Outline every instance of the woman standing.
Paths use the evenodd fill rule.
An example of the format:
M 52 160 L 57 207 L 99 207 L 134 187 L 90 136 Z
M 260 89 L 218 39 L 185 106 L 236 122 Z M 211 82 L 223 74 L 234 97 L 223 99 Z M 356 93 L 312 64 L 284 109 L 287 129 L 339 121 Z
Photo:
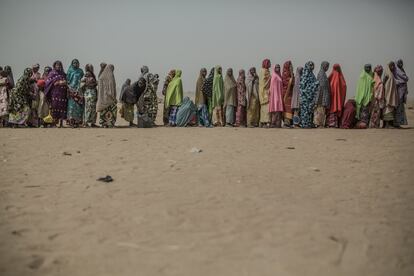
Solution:
M 82 124 L 83 120 L 84 110 L 84 96 L 82 92 L 79 88 L 80 88 L 81 80 L 84 75 L 83 69 L 79 68 L 80 65 L 78 59 L 73 59 L 67 73 L 67 79 L 69 94 L 67 114 L 67 118 L 70 126 L 73 127 L 78 127 Z
M 237 104 L 236 123 L 236 127 L 242 126 L 246 127 L 246 119 L 247 121 L 246 114 L 246 106 L 247 102 L 246 97 L 246 84 L 245 82 L 246 78 L 245 74 L 245 70 L 241 69 L 240 71 L 239 69 L 239 75 L 237 81 Z
M 202 91 L 204 95 L 207 102 L 207 107 L 209 119 L 210 124 L 211 123 L 213 107 L 212 109 L 212 99 L 213 89 L 214 75 L 215 69 L 213 66 L 210 71 L 208 76 L 205 80 L 202 89 Z
M 282 92 L 284 107 L 284 112 L 283 116 L 284 120 L 284 125 L 287 127 L 292 127 L 293 112 L 292 111 L 292 99 L 293 93 L 294 79 L 292 62 L 290 61 L 288 61 L 283 64 L 282 81 L 283 94 Z
M 305 66 L 301 77 L 300 86 L 300 119 L 302 128 L 313 128 L 313 114 L 315 93 L 316 93 L 319 84 L 313 72 L 314 68 L 314 64 L 311 60 L 305 64 Z
M 182 71 L 177 69 L 176 71 L 175 69 L 175 76 L 169 84 L 167 89 L 165 107 L 166 105 L 167 110 L 169 110 L 169 126 L 176 126 L 176 116 L 178 107 L 181 105 L 183 98 L 183 87 L 181 77 Z
M 356 128 L 362 129 L 367 128 L 369 124 L 370 110 L 370 104 L 372 99 L 373 93 L 374 80 L 373 79 L 372 68 L 370 64 L 365 64 L 364 69 L 360 75 L 355 96 L 356 106 L 356 118 L 358 121 Z
M 346 82 L 339 64 L 334 64 L 332 72 L 328 78 L 330 87 L 330 107 L 329 112 L 327 118 L 327 123 L 328 127 L 334 128 L 338 128 L 342 114 L 346 96 L 347 87 Z
M 314 104 L 315 108 L 314 113 L 314 123 L 315 127 L 325 127 L 326 121 L 326 113 L 329 109 L 330 105 L 330 86 L 328 78 L 326 73 L 329 68 L 329 64 L 326 60 L 321 63 L 321 67 L 317 77 L 319 84 L 314 100 Z
M 403 62 L 400 58 L 396 63 L 395 74 L 395 78 L 397 89 L 397 104 L 394 121 L 394 127 L 398 128 L 402 125 L 406 125 L 408 124 L 405 110 L 405 106 L 407 98 L 408 90 L 407 83 L 409 79 L 407 76 L 403 67 Z
M 98 80 L 98 93 L 97 108 L 97 112 L 100 112 L 100 123 L 102 127 L 106 128 L 110 127 L 111 128 L 115 126 L 116 119 L 117 115 L 117 105 L 116 84 L 114 74 L 114 65 L 110 64 L 105 66 Z
M 395 78 L 393 73 L 395 70 L 395 62 L 390 62 L 386 68 L 383 82 L 384 86 L 385 102 L 385 107 L 383 119 L 385 128 L 389 128 L 393 126 L 393 123 L 395 115 L 395 110 L 397 106 L 397 88 Z
M 121 118 L 122 118 L 128 122 L 130 127 L 134 126 L 133 122 L 134 120 L 134 107 L 137 100 L 134 94 L 130 79 L 128 78 L 122 86 L 121 88 L 121 92 L 119 97 L 119 101 L 123 104 L 122 105 L 120 112 Z
M 229 68 L 226 73 L 226 76 L 224 82 L 224 95 L 225 99 L 224 104 L 225 110 L 226 126 L 234 126 L 235 120 L 235 110 L 237 106 L 237 84 L 235 79 L 233 75 L 233 69 Z
M 31 76 L 32 74 L 32 68 L 26 68 L 22 76 L 18 81 L 16 87 L 13 88 L 10 93 L 9 114 L 9 123 L 15 126 L 24 126 L 29 118 L 30 108 L 30 100 L 29 100 L 31 92 L 33 88 Z
M 167 75 L 165 79 L 162 91 L 162 95 L 164 96 L 164 100 L 163 117 L 163 121 L 164 125 L 168 125 L 169 123 L 169 111 L 170 111 L 166 106 L 166 95 L 169 83 L 172 81 L 175 76 L 176 72 L 175 69 L 172 69 Z
M 8 111 L 9 97 L 9 90 L 10 90 L 7 76 L 7 72 L 2 70 L 1 72 L 0 70 L 0 127 L 4 127 L 7 126 L 8 119 L 9 115 Z
M 271 127 L 281 128 L 282 116 L 284 110 L 283 103 L 283 83 L 282 78 L 280 74 L 280 65 L 276 64 L 272 73 L 270 88 L 270 100 L 269 109 L 271 116 Z
M 62 63 L 59 61 L 55 61 L 53 65 L 53 69 L 48 75 L 45 85 L 45 95 L 50 103 L 50 111 L 54 121 L 54 125 L 57 125 L 59 122 L 59 127 L 63 127 L 63 122 L 67 117 L 67 90 L 66 75 L 63 69 Z
M 45 84 L 48 77 L 48 74 L 51 72 L 52 68 L 48 66 L 47 65 L 44 69 L 43 74 L 39 80 L 37 82 L 37 86 L 39 89 L 39 96 L 38 115 L 40 120 L 41 126 L 45 127 L 45 123 L 43 119 L 49 114 L 49 105 L 47 99 L 45 95 Z
M 12 70 L 11 66 L 8 66 L 8 65 L 4 67 L 4 70 L 7 74 L 8 81 L 10 89 L 14 88 L 15 86 L 15 84 Z
M 214 126 L 224 126 L 223 118 L 224 90 L 224 83 L 222 75 L 222 67 L 220 66 L 216 66 L 214 72 L 213 86 L 212 93 L 212 108 L 213 112 L 212 121 Z
M 87 64 L 85 67 L 85 75 L 81 82 L 80 90 L 84 97 L 84 106 L 85 104 L 84 113 L 84 125 L 87 127 L 97 127 L 96 124 L 97 112 L 96 114 L 97 92 L 97 83 L 96 78 L 94 73 L 94 69 L 92 64 Z
M 271 77 L 270 71 L 269 69 L 271 65 L 271 63 L 269 59 L 265 59 L 262 63 L 262 67 L 260 71 L 259 78 L 259 89 L 260 111 L 260 127 L 269 127 L 270 120 L 269 111 L 269 93 Z
M 382 111 L 385 106 L 384 89 L 383 83 L 381 78 L 383 73 L 383 69 L 381 65 L 377 65 L 374 70 L 374 97 L 372 103 L 372 108 L 370 122 L 369 128 L 380 128 L 380 124 L 382 115 Z
M 247 79 L 247 89 L 248 99 L 247 122 L 247 126 L 250 127 L 258 127 L 260 118 L 260 105 L 258 92 L 259 88 L 259 80 L 256 72 L 256 68 L 252 66 L 249 70 L 249 71 Z
M 195 104 L 197 108 L 197 116 L 198 126 L 204 126 L 208 127 L 210 125 L 209 120 L 209 115 L 207 105 L 207 97 L 203 92 L 203 87 L 206 79 L 207 73 L 207 69 L 203 67 L 200 71 L 199 76 L 196 83 L 195 100 Z
M 294 78 L 294 84 L 292 93 L 292 97 L 291 106 L 293 114 L 293 124 L 295 127 L 299 127 L 300 121 L 299 112 L 300 92 L 300 82 L 303 71 L 303 67 L 297 67 L 296 74 Z

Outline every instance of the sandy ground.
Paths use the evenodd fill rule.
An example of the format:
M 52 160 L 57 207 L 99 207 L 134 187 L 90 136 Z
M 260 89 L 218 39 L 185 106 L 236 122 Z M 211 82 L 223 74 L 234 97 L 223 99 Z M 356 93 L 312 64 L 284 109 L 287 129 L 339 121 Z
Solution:
M 362 275 L 414 275 L 414 129 L 398 130 L 318 130 L 202 128 L 175 129 L 171 128 L 137 129 L 118 128 L 114 129 L 0 129 L 0 275 L 223 275 L 227 276 L 260 275 Z M 97 178 L 109 174 L 115 179 L 112 183 L 97 182 Z M 414 111 L 409 109 L 410 128 L 414 122 Z M 199 153 L 189 152 L 193 146 L 203 150 Z

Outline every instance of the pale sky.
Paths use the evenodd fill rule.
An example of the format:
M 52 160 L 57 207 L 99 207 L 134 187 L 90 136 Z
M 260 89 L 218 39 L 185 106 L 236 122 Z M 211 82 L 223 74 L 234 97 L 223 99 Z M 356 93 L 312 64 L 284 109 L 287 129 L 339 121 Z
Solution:
M 316 63 L 315 74 L 319 71 L 320 61 L 327 60 L 332 64 L 340 62 L 348 84 L 348 96 L 354 95 L 356 81 L 365 63 L 382 64 L 400 58 L 404 60 L 407 73 L 412 79 L 409 83 L 410 97 L 414 94 L 412 87 L 414 71 L 414 1 L 332 0 L 291 0 L 287 1 L 275 0 L 238 1 L 198 0 L 154 0 L 142 1 L 122 0 L 118 1 L 96 0 L 0 0 L 0 66 L 11 65 L 16 79 L 20 76 L 24 68 L 38 62 L 42 68 L 58 59 L 62 61 L 66 71 L 72 58 L 79 58 L 82 68 L 87 63 L 93 63 L 96 72 L 101 61 L 114 64 L 117 84 L 121 85 L 127 77 L 136 81 L 140 66 L 148 65 L 151 72 L 160 74 L 161 79 L 160 88 L 167 72 L 172 68 L 182 68 L 184 91 L 194 91 L 200 67 L 210 68 L 218 64 L 225 69 L 231 66 L 236 74 L 240 68 L 247 69 L 252 66 L 260 67 L 263 59 L 269 58 L 272 62 L 282 64 L 287 60 L 292 60 L 294 67 L 301 66 L 310 59 Z

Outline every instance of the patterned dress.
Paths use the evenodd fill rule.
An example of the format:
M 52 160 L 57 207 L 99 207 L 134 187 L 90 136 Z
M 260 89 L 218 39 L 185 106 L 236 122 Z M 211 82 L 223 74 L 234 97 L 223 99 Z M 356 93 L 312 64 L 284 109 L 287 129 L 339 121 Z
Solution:
M 97 115 L 96 109 L 97 95 L 97 83 L 95 78 L 96 77 L 92 75 L 87 73 L 86 77 L 82 80 L 81 89 L 82 94 L 83 92 L 85 108 L 84 109 L 84 123 L 89 124 L 94 124 L 96 123 Z
M 246 107 L 247 102 L 246 97 L 245 71 L 244 70 L 240 70 L 239 72 L 239 76 L 237 80 L 237 101 L 236 122 L 235 126 L 247 126 Z
M 68 106 L 67 111 L 67 118 L 71 126 L 75 126 L 81 124 L 83 120 L 84 110 L 84 97 L 83 92 L 80 87 L 81 80 L 84 74 L 82 69 L 76 68 L 71 65 L 67 73 L 67 80 L 69 92 Z
M 56 84 L 60 81 L 66 81 L 66 76 L 62 69 L 62 71 L 52 70 L 49 74 L 45 86 L 45 94 L 51 104 L 50 109 L 51 114 L 55 122 L 62 120 L 67 118 L 67 84 Z
M 319 83 L 318 82 L 310 67 L 314 62 L 307 62 L 304 67 L 300 82 L 300 120 L 302 128 L 313 128 L 313 117 L 314 101 L 315 93 L 318 88 Z
M 30 109 L 30 103 L 29 99 L 30 97 L 31 89 L 33 89 L 30 78 L 32 73 L 32 69 L 26 68 L 22 77 L 18 81 L 15 87 L 11 90 L 10 94 L 9 113 L 9 122 L 13 124 L 20 125 L 24 125 L 27 121 L 29 117 Z

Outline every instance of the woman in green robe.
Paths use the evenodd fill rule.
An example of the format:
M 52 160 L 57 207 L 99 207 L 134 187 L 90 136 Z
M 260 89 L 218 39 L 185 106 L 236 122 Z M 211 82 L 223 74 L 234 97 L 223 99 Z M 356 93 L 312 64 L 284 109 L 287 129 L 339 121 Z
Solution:
M 181 105 L 183 98 L 183 87 L 181 77 L 182 71 L 177 69 L 175 72 L 175 76 L 174 77 L 168 85 L 168 86 L 165 99 L 165 107 L 170 110 L 169 111 L 169 126 L 176 126 L 176 115 L 178 107 Z
M 222 67 L 220 66 L 216 66 L 214 72 L 213 84 L 212 95 L 212 105 L 211 107 L 213 111 L 212 117 L 212 121 L 214 126 L 224 126 L 223 119 L 223 115 L 224 93 L 224 83 L 222 75 Z

